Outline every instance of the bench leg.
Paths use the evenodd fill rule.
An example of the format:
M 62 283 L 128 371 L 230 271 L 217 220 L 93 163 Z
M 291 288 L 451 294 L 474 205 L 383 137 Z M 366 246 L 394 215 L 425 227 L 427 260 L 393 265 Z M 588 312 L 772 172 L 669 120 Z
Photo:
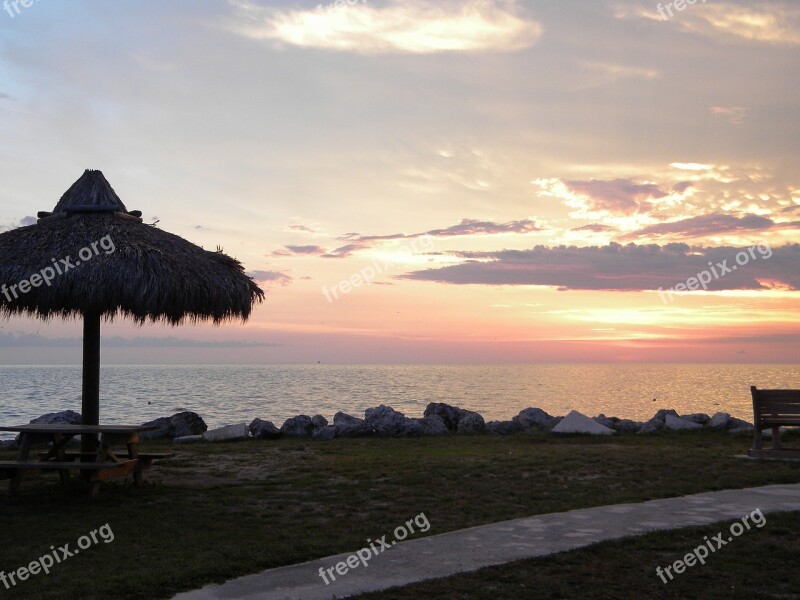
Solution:
M 138 438 L 134 441 L 130 441 L 126 444 L 128 451 L 129 459 L 138 459 Z M 140 462 L 133 474 L 134 483 L 135 487 L 141 485 L 143 481 L 143 476 Z
M 763 442 L 762 437 L 762 431 L 757 421 L 754 430 L 754 436 L 753 449 L 758 450 L 762 449 Z
M 28 460 L 33 442 L 33 438 L 29 433 L 21 433 L 20 446 L 17 460 L 23 462 Z M 14 474 L 9 485 L 9 492 L 11 496 L 15 496 L 19 491 L 23 478 L 23 473 L 22 469 L 18 469 Z
M 777 450 L 781 450 L 781 434 L 779 426 L 772 426 L 773 449 Z
M 65 440 L 61 434 L 54 434 L 53 449 L 55 451 L 56 459 L 60 462 L 66 462 L 66 454 L 64 448 L 64 446 L 68 440 Z M 69 470 L 65 469 L 59 471 L 59 475 L 62 486 L 67 487 L 70 477 Z

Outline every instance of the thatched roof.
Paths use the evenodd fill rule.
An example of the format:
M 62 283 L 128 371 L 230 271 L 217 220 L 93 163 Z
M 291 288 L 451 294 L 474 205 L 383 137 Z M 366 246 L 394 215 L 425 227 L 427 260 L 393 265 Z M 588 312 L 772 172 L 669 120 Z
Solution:
M 55 213 L 110 211 L 128 212 L 124 204 L 100 171 L 87 170 L 63 195 L 52 212 Z
M 110 319 L 119 314 L 133 318 L 136 322 L 161 321 L 178 324 L 184 321 L 211 320 L 216 323 L 231 319 L 248 319 L 254 304 L 263 300 L 265 294 L 244 271 L 241 263 L 219 251 L 207 251 L 177 236 L 141 222 L 138 211 L 128 211 L 100 171 L 87 171 L 64 195 L 51 213 L 41 213 L 38 224 L 19 228 L 0 234 L 0 285 L 0 314 L 26 314 L 47 319 L 55 316 L 74 317 L 95 312 Z M 49 274 L 56 271 L 48 286 L 43 282 L 23 293 L 18 284 L 36 274 Z M 17 284 L 16 297 L 8 289 Z M 81 261 L 79 254 L 83 248 L 86 259 Z

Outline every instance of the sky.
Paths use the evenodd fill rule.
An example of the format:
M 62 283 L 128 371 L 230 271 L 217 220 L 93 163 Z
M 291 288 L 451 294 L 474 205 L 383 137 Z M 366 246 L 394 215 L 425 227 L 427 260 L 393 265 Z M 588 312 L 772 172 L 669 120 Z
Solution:
M 0 19 L 0 231 L 35 222 L 87 168 L 100 169 L 130 210 L 142 210 L 145 222 L 238 258 L 268 294 L 246 324 L 139 327 L 120 318 L 103 325 L 104 363 L 220 363 L 797 362 L 800 349 L 800 2 L 701 0 L 692 3 L 598 0 L 341 0 L 331 3 L 253 0 L 37 0 L 4 4 Z M 0 321 L 0 364 L 79 363 L 81 323 L 13 318 Z

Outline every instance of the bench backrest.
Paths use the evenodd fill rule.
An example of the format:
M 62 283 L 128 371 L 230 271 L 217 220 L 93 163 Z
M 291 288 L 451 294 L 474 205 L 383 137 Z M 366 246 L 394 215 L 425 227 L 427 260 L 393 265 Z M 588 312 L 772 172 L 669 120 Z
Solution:
M 755 386 L 751 386 L 751 391 L 753 402 L 755 425 L 800 425 L 800 389 L 759 389 Z

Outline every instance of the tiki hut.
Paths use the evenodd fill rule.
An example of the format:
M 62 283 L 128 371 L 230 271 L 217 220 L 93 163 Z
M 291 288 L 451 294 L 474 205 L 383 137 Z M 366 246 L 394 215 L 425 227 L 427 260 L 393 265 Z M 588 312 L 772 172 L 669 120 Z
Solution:
M 100 322 L 120 315 L 130 317 L 138 324 L 161 321 L 175 326 L 184 322 L 211 321 L 216 324 L 235 319 L 247 320 L 255 303 L 263 301 L 264 293 L 245 272 L 240 262 L 218 250 L 209 251 L 142 221 L 140 212 L 128 210 L 100 171 L 87 170 L 66 192 L 51 212 L 40 212 L 38 222 L 0 234 L 0 315 L 28 315 L 45 319 L 82 317 L 84 322 L 83 353 L 82 414 L 84 424 L 98 424 L 99 412 Z

